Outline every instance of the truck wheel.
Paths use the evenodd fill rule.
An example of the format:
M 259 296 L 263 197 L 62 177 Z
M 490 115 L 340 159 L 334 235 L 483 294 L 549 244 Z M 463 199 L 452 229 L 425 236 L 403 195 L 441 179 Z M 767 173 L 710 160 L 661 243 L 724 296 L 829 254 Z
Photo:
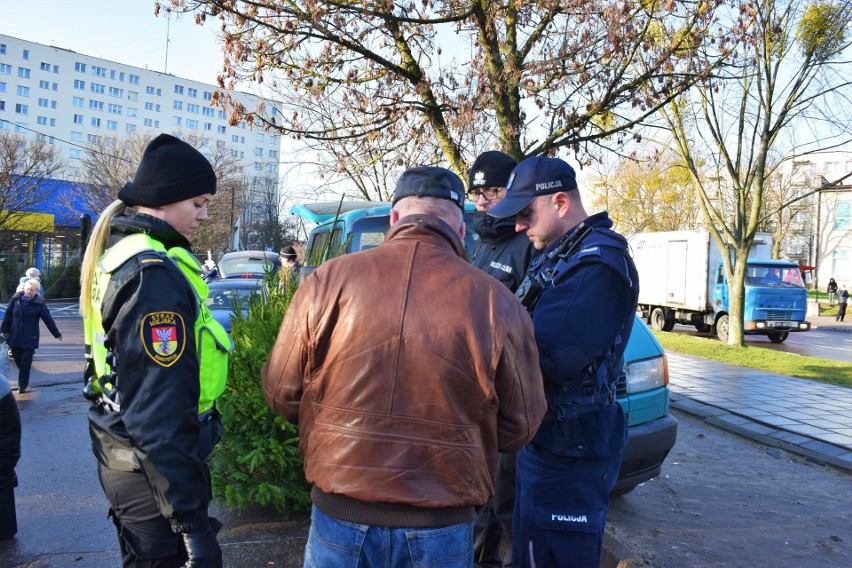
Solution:
M 774 333 L 768 334 L 769 340 L 774 343 L 780 343 L 784 342 L 787 338 L 790 332 L 781 332 L 779 333 Z
M 723 342 L 727 344 L 729 335 L 729 320 L 727 315 L 723 315 L 719 317 L 716 323 L 716 331 L 717 337 Z
M 665 329 L 666 323 L 665 311 L 661 308 L 654 308 L 651 313 L 650 320 L 650 325 L 654 331 L 671 331 Z
M 710 324 L 705 323 L 701 322 L 703 323 L 698 323 L 694 324 L 695 329 L 699 332 L 703 333 L 707 333 L 711 331 L 712 327 Z

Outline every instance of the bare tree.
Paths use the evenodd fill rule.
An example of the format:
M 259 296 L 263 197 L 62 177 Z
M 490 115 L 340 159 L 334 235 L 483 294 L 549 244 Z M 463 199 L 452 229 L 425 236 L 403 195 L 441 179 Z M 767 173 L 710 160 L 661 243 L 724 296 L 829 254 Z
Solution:
M 629 130 L 709 73 L 725 57 L 732 31 L 741 29 L 749 11 L 736 12 L 730 19 L 717 20 L 715 13 L 727 1 L 675 2 L 669 0 L 645 2 L 554 0 L 496 2 L 482 0 L 397 3 L 389 2 L 280 2 L 276 0 L 160 0 L 155 6 L 192 12 L 200 22 L 211 16 L 221 21 L 224 46 L 224 62 L 215 101 L 231 111 L 231 121 L 248 120 L 296 138 L 327 145 L 343 159 L 340 168 L 368 170 L 383 160 L 378 172 L 393 169 L 411 149 L 428 149 L 426 162 L 443 160 L 461 174 L 478 149 L 498 147 L 518 159 L 565 149 L 593 154 L 602 139 L 613 146 L 629 136 Z M 228 95 L 228 90 L 248 80 L 273 93 L 258 110 L 249 110 Z M 710 54 L 697 48 L 707 42 L 721 48 Z
M 592 204 L 607 210 L 619 231 L 627 235 L 645 231 L 661 231 L 692 230 L 701 225 L 700 213 L 694 192 L 694 184 L 689 170 L 673 152 L 653 152 L 648 156 L 640 159 L 636 156 L 620 159 L 613 173 L 597 176 L 592 184 L 594 197 Z
M 138 134 L 131 134 L 123 137 L 99 137 L 88 142 L 85 147 L 81 165 L 82 176 L 77 191 L 81 201 L 90 211 L 100 212 L 115 200 L 118 192 L 127 182 L 131 181 L 148 140 L 148 138 Z
M 53 196 L 43 185 L 43 181 L 56 177 L 64 167 L 53 147 L 45 141 L 31 138 L 20 134 L 2 130 L 0 134 L 0 251 L 4 251 L 4 270 L 0 270 L 0 298 L 7 299 L 7 273 L 18 268 L 10 265 L 11 261 L 9 253 L 12 249 L 12 243 L 25 233 L 42 232 L 50 232 L 50 222 L 32 214 L 38 207 Z
M 764 201 L 772 170 L 770 161 L 772 150 L 784 154 L 778 147 L 784 134 L 799 125 L 807 129 L 818 118 L 844 114 L 827 106 L 848 100 L 850 81 L 847 62 L 839 58 L 849 46 L 848 28 L 852 12 L 848 0 L 805 0 L 783 1 L 761 0 L 753 5 L 755 21 L 748 31 L 748 40 L 738 44 L 737 65 L 718 70 L 716 86 L 692 90 L 677 102 L 666 107 L 661 113 L 671 130 L 676 148 L 692 173 L 703 216 L 717 244 L 733 256 L 723 255 L 724 267 L 730 290 L 729 317 L 729 344 L 743 345 L 743 286 L 747 256 L 765 213 Z M 717 171 L 715 178 L 723 177 L 727 182 L 716 186 L 709 185 L 707 171 Z M 848 131 L 848 119 L 840 124 L 823 123 L 822 128 L 837 127 L 839 132 Z

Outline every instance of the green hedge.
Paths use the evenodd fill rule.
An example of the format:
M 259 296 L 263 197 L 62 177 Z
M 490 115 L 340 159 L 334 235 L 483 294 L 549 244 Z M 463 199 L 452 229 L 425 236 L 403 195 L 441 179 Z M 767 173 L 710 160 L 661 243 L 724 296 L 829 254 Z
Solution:
M 224 435 L 211 456 L 211 470 L 214 494 L 239 511 L 250 505 L 271 505 L 286 517 L 292 513 L 310 509 L 309 487 L 304 477 L 304 464 L 299 451 L 297 427 L 278 416 L 266 405 L 261 389 L 260 368 L 267 359 L 276 338 L 283 317 L 295 287 L 288 282 L 279 286 L 278 275 L 271 275 L 266 279 L 270 291 L 268 300 L 256 299 L 249 302 L 248 316 L 237 315 L 234 319 L 232 333 L 236 344 L 230 358 L 227 390 L 217 403 L 222 415 Z

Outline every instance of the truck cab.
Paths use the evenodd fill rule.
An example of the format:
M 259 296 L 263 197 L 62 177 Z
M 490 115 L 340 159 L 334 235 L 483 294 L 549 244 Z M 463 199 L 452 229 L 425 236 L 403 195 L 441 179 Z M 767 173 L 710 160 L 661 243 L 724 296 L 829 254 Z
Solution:
M 621 471 L 613 492 L 614 496 L 626 494 L 640 484 L 660 474 L 663 462 L 676 442 L 677 420 L 669 414 L 668 368 L 666 356 L 661 346 L 645 324 L 637 317 L 625 351 L 625 371 L 617 385 L 617 400 L 627 416 L 629 431 L 628 443 L 623 452 Z M 359 252 L 380 245 L 389 226 L 391 204 L 384 202 L 338 202 L 295 205 L 290 212 L 316 225 L 310 230 L 303 257 L 304 261 L 299 276 L 300 283 L 323 261 L 344 254 Z M 468 220 L 465 248 L 469 252 L 477 237 L 472 225 Z M 466 202 L 466 212 L 474 211 L 473 205 Z

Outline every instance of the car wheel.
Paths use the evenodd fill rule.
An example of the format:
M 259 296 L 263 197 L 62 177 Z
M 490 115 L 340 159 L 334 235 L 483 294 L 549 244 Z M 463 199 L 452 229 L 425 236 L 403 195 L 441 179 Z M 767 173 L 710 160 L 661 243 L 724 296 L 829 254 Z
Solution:
M 729 336 L 729 320 L 727 315 L 723 315 L 719 317 L 716 323 L 716 334 L 720 341 L 727 343 Z
M 768 334 L 769 340 L 774 343 L 780 343 L 784 342 L 787 338 L 790 332 L 781 332 L 779 333 L 774 333 Z
M 654 331 L 671 331 L 665 329 L 666 323 L 665 311 L 661 308 L 654 308 L 651 314 L 650 319 L 650 325 Z

